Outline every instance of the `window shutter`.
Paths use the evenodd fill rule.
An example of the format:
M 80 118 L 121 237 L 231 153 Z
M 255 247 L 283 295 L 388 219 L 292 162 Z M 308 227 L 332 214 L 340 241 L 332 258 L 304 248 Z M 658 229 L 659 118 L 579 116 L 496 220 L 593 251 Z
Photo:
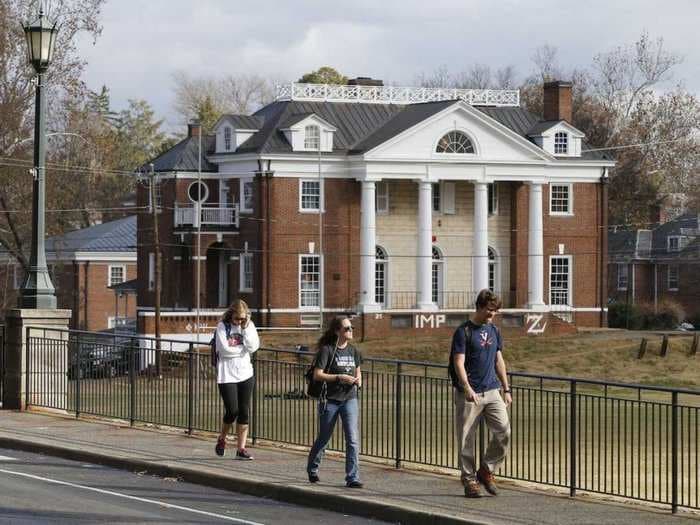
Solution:
M 444 182 L 442 185 L 442 213 L 447 214 L 455 214 L 455 188 L 456 184 L 453 182 Z

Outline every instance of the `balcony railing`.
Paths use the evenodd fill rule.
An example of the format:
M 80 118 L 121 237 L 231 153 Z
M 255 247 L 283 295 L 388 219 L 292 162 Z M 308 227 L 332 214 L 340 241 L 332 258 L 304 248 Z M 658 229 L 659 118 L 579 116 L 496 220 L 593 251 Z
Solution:
M 475 299 L 478 292 L 470 291 L 441 291 L 437 293 L 437 297 L 430 297 L 440 309 L 455 309 L 464 310 L 473 308 Z M 409 310 L 417 307 L 419 294 L 415 291 L 390 291 L 385 293 L 384 308 L 400 310 L 405 309 Z
M 239 214 L 238 205 L 227 207 L 187 206 L 176 205 L 174 212 L 174 224 L 176 228 L 189 226 L 196 227 L 200 225 L 205 226 L 228 226 L 239 227 Z

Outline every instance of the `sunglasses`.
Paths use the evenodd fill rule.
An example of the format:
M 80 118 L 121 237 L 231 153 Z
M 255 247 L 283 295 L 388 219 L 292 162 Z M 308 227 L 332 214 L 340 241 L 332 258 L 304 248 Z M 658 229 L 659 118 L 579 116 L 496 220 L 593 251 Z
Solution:
M 342 327 L 342 328 L 344 332 L 348 332 L 353 331 L 353 326 L 348 326 L 346 327 Z
M 244 318 L 234 318 L 235 321 L 243 322 L 246 321 L 247 318 L 243 317 Z

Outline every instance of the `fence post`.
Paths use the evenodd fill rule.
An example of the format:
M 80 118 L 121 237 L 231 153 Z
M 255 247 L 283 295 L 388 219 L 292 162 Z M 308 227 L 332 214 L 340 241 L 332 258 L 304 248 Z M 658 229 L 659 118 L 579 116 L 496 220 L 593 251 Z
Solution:
M 188 434 L 192 436 L 193 430 L 194 402 L 194 356 L 193 343 L 189 342 L 188 359 L 188 413 L 187 417 L 188 425 Z
M 399 361 L 397 364 L 395 391 L 396 389 L 395 404 L 395 468 L 399 469 L 401 465 L 402 449 L 401 451 L 402 435 L 402 419 L 401 415 L 402 397 L 402 381 L 401 377 L 402 371 L 402 365 Z
M 30 333 L 31 327 L 26 327 L 26 352 L 25 361 L 26 359 L 25 372 L 26 375 L 25 380 L 25 410 L 29 409 L 30 399 L 30 369 L 31 365 L 30 352 Z
M 641 360 L 644 356 L 646 352 L 647 346 L 647 339 L 643 338 L 640 344 L 640 349 L 639 347 L 637 358 Z
M 257 382 L 257 374 L 258 376 L 256 353 L 253 353 L 251 357 L 253 368 L 254 366 L 254 372 L 253 389 L 251 399 L 252 406 L 251 409 L 251 420 L 250 429 L 252 444 L 255 445 L 257 440 L 257 434 L 256 430 L 257 422 L 257 412 L 258 402 L 257 397 L 258 393 Z M 304 386 L 302 386 L 302 391 L 304 391 Z
M 678 392 L 674 391 L 672 394 L 672 453 L 672 513 L 677 513 L 678 507 Z
M 133 426 L 135 422 L 136 404 L 136 360 L 137 358 L 136 347 L 133 337 L 129 346 L 129 368 L 130 412 L 130 425 Z
M 694 335 L 693 340 L 691 346 L 690 355 L 693 356 L 697 354 L 700 338 L 699 334 L 696 332 Z
M 570 439 L 569 443 L 570 453 L 570 496 L 575 498 L 576 494 L 577 464 L 577 385 L 575 380 L 572 380 L 570 386 Z
M 663 334 L 661 349 L 660 353 L 661 357 L 666 357 L 668 349 L 669 340 L 667 334 Z

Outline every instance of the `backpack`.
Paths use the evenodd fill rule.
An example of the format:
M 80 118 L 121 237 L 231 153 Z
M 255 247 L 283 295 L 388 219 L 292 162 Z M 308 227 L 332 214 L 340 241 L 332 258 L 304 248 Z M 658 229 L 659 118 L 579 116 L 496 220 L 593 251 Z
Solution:
M 217 367 L 218 363 L 218 354 L 216 346 L 216 330 L 213 336 L 209 343 L 210 349 L 210 361 L 212 367 Z M 226 334 L 227 339 L 230 337 L 231 327 L 230 323 L 224 323 Z
M 327 383 L 324 381 L 318 381 L 314 380 L 314 372 L 320 356 L 321 350 L 320 348 L 316 353 L 316 354 L 311 364 L 307 369 L 304 375 L 306 383 L 306 396 L 316 399 L 323 399 L 325 396 L 327 388 Z M 337 349 L 337 341 L 330 358 L 324 369 L 324 373 L 327 373 L 334 360 Z
M 451 381 L 453 385 L 458 391 L 463 392 L 464 388 L 460 385 L 459 381 L 454 364 L 453 353 L 451 347 L 450 351 L 448 367 L 448 374 Z M 466 338 L 465 343 L 465 347 L 467 354 L 464 359 L 468 359 L 468 354 L 471 350 L 471 346 L 472 336 L 473 331 L 470 324 L 466 323 L 463 328 Z

